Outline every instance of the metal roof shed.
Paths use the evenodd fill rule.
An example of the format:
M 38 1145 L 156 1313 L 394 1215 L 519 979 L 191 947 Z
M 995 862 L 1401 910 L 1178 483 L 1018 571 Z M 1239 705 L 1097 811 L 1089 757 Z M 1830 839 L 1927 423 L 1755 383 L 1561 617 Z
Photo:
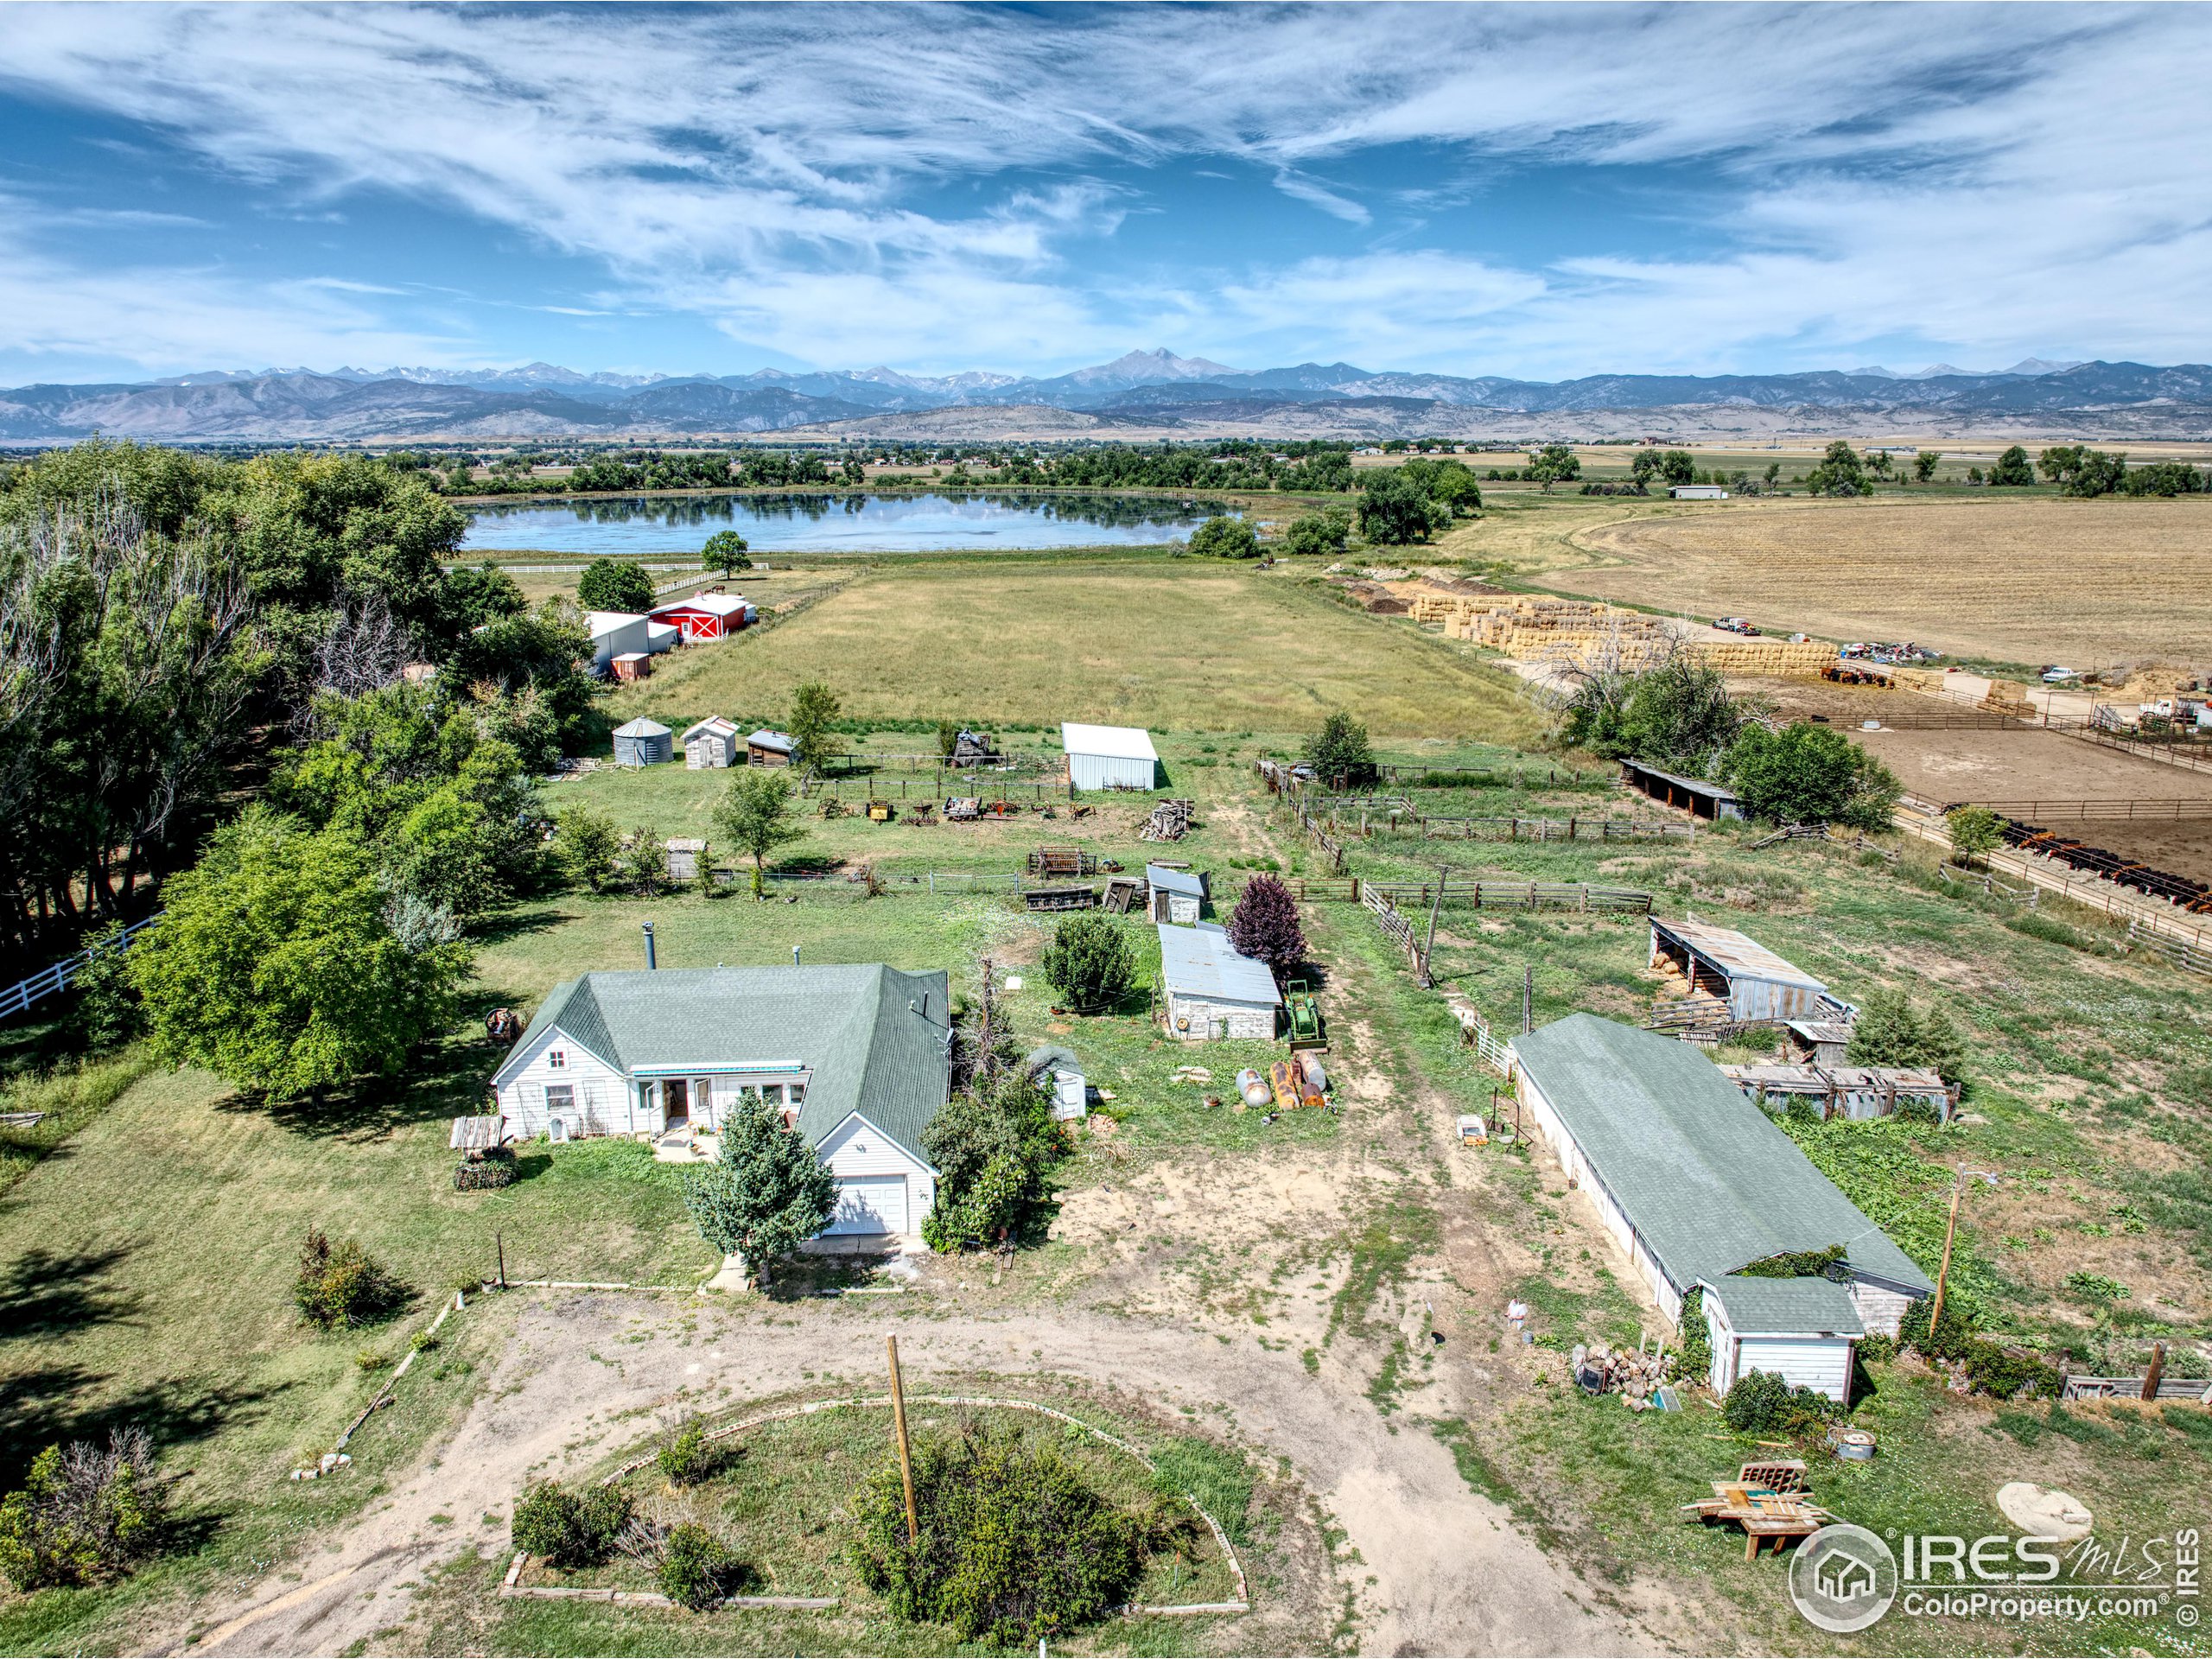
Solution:
M 1695 988 L 1726 997 L 1732 1020 L 1738 1021 L 1806 1020 L 1834 1013 L 1841 1007 L 1824 983 L 1738 931 L 1687 920 L 1669 922 L 1653 917 L 1650 921 L 1650 966 L 1670 962 Z
M 639 717 L 617 728 L 613 735 L 613 760 L 618 766 L 641 766 L 668 762 L 673 759 L 672 733 L 669 728 L 646 717 Z
M 1145 873 L 1152 897 L 1151 912 L 1153 920 L 1194 925 L 1199 919 L 1208 895 L 1208 880 L 1204 873 L 1147 863 Z
M 1151 790 L 1157 785 L 1158 756 L 1151 738 L 1145 729 L 1065 722 L 1061 730 L 1070 782 L 1074 789 L 1112 789 Z
M 1630 1257 L 1663 1313 L 1678 1322 L 1688 1290 L 1776 1255 L 1843 1246 L 1853 1302 L 1868 1327 L 1893 1334 L 1907 1304 L 1934 1289 L 1927 1276 L 1814 1166 L 1801 1149 L 1706 1058 L 1687 1044 L 1580 1013 L 1515 1039 L 1511 1046 L 1521 1096 L 1571 1179 L 1589 1193 L 1607 1230 Z
M 1275 1036 L 1276 1012 L 1282 1001 L 1272 972 L 1264 963 L 1236 952 L 1222 926 L 1202 923 L 1187 927 L 1162 923 L 1157 925 L 1162 963 L 1162 990 L 1171 1035 L 1189 1039 L 1233 1037 L 1270 1040 Z
M 1713 820 L 1745 820 L 1748 816 L 1735 791 L 1714 782 L 1662 770 L 1632 760 L 1622 760 L 1623 783 L 1661 804 L 1691 812 L 1693 817 Z

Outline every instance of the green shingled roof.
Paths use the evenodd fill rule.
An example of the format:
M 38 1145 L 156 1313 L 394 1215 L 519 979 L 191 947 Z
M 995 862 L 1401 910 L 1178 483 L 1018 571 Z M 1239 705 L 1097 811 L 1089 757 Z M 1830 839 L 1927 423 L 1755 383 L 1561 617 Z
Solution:
M 729 1067 L 790 1064 L 811 1069 L 798 1128 L 817 1147 L 855 1111 L 926 1165 L 921 1135 L 947 1096 L 949 985 L 945 972 L 908 974 L 881 964 L 592 972 L 550 991 L 494 1085 L 523 1064 L 538 1035 L 550 1028 L 632 1077 L 713 1071 Z
M 1564 1122 L 1595 1172 L 1675 1287 L 1681 1291 L 1774 1255 L 1843 1245 L 1854 1274 L 1910 1295 L 1928 1295 L 1934 1287 L 1924 1274 L 1820 1172 L 1790 1139 L 1699 1052 L 1679 1040 L 1580 1013 L 1513 1039 L 1520 1065 Z
M 1718 1300 L 1724 1310 L 1727 1324 L 1738 1335 L 1820 1335 L 1855 1338 L 1866 1335 L 1864 1324 L 1847 1288 L 1821 1277 L 1781 1279 L 1728 1275 L 1707 1282 L 1708 1300 Z

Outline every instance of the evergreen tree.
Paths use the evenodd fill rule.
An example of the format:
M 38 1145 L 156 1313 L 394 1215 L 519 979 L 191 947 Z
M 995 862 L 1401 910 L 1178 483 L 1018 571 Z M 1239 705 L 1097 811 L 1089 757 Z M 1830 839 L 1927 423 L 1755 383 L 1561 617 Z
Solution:
M 770 1263 L 793 1252 L 829 1223 L 836 1206 L 836 1180 L 800 1135 L 785 1128 L 779 1108 L 763 1098 L 747 1098 L 723 1119 L 717 1160 L 685 1173 L 686 1205 L 707 1243 L 726 1255 L 741 1255 L 755 1281 L 765 1283 Z

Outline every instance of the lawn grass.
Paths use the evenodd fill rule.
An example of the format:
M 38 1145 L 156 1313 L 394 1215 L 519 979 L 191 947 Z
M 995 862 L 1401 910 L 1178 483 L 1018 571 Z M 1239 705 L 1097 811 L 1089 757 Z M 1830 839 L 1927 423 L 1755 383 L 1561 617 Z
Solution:
M 1176 730 L 1309 729 L 1332 709 L 1353 708 L 1378 735 L 1422 737 L 1479 733 L 1494 740 L 1535 734 L 1541 722 L 1507 677 L 1421 633 L 1332 603 L 1297 582 L 1250 570 L 1181 561 L 1109 564 L 1063 559 L 1044 563 L 1000 559 L 974 565 L 944 563 L 878 569 L 777 628 L 659 659 L 651 679 L 616 692 L 608 710 L 617 721 L 646 714 L 679 729 L 713 712 L 745 721 L 780 715 L 798 683 L 818 678 L 837 690 L 849 715 L 973 722 L 1071 719 Z

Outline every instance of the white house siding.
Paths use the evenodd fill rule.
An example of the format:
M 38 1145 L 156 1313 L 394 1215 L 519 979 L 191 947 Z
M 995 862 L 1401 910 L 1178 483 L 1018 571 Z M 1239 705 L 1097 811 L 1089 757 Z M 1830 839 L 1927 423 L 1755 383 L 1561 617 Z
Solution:
M 499 1108 L 511 1133 L 525 1139 L 547 1132 L 550 1112 L 562 1108 L 548 1106 L 547 1089 L 566 1087 L 573 1090 L 567 1110 L 581 1116 L 586 1134 L 623 1134 L 658 1129 L 658 1114 L 631 1109 L 632 1089 L 624 1076 L 574 1044 L 556 1030 L 542 1035 L 524 1065 L 499 1092 Z M 557 1066 L 551 1063 L 553 1055 L 561 1054 L 565 1063 Z
M 1671 1283 L 1634 1230 L 1628 1219 L 1598 1177 L 1563 1122 L 1529 1076 L 1516 1067 L 1520 1096 L 1567 1175 L 1587 1198 L 1601 1225 L 1625 1256 L 1663 1316 L 1679 1329 L 1682 1308 L 1682 1295 Z
M 1851 1297 L 1868 1332 L 1895 1338 L 1899 1334 L 1902 1319 L 1913 1299 L 1903 1294 L 1862 1281 L 1855 1281 L 1848 1287 Z
M 1173 993 L 1167 997 L 1171 1034 L 1185 1040 L 1205 1040 L 1224 1037 L 1268 1041 L 1275 1036 L 1275 1007 L 1272 1007 Z
M 866 1119 L 855 1115 L 817 1147 L 817 1156 L 839 1183 L 839 1213 L 824 1230 L 824 1236 L 867 1236 L 887 1230 L 908 1236 L 917 1234 L 933 1204 L 935 1179 L 930 1169 Z

